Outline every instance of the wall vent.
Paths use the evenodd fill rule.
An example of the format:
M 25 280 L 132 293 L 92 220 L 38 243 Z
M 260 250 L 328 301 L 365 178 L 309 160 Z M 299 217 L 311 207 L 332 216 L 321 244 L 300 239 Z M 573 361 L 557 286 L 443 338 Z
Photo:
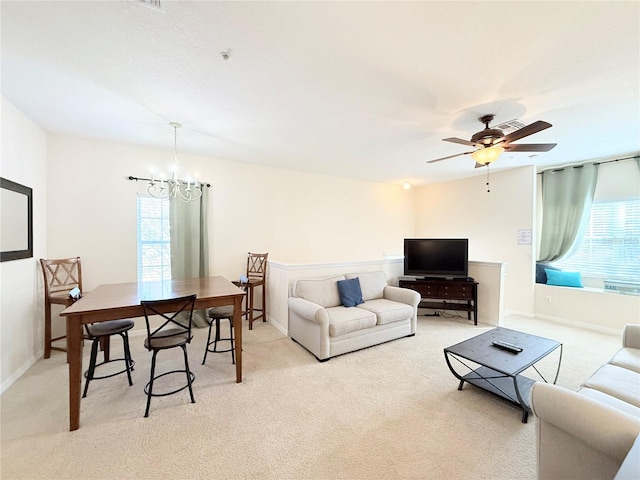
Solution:
M 166 5 L 164 1 L 162 0 L 137 0 L 138 4 L 145 6 L 151 9 L 162 13 L 166 13 Z
M 491 128 L 498 129 L 502 130 L 505 134 L 511 133 L 522 128 L 526 126 L 520 119 L 514 119 L 509 121 L 501 123 L 502 124 L 492 126 Z

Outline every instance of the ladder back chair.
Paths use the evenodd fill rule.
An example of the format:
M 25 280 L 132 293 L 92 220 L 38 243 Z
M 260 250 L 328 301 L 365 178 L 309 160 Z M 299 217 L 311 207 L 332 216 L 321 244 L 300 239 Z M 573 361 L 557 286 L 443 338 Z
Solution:
M 66 334 L 52 339 L 51 308 L 51 304 L 58 304 L 66 307 L 72 304 L 74 300 L 69 297 L 69 293 L 76 287 L 83 292 L 82 281 L 82 273 L 80 256 L 62 259 L 40 259 L 44 280 L 44 307 L 45 317 L 44 340 L 44 359 L 50 358 L 51 354 L 51 350 L 68 351 L 63 347 L 53 346 L 52 342 L 66 338 Z
M 146 410 L 144 416 L 148 418 L 150 406 L 152 396 L 165 396 L 177 393 L 188 387 L 191 403 L 195 403 L 192 387 L 195 376 L 189 367 L 186 345 L 191 342 L 192 336 L 191 332 L 193 312 L 196 299 L 196 294 L 170 299 L 141 301 L 146 322 L 147 336 L 144 345 L 146 349 L 153 352 L 151 364 L 150 379 L 144 389 L 147 396 Z M 178 347 L 182 349 L 184 358 L 184 369 L 178 369 L 155 375 L 156 357 L 159 351 Z M 177 373 L 186 374 L 186 384 L 168 392 L 157 393 L 153 391 L 155 381 L 162 377 Z M 158 316 L 161 323 L 156 327 L 152 327 L 150 317 Z
M 249 328 L 251 331 L 254 321 L 262 318 L 262 322 L 266 322 L 267 294 L 266 282 L 268 253 L 261 254 L 249 252 L 247 258 L 246 281 L 241 280 L 232 282 L 247 292 L 245 308 L 242 312 L 242 315 L 249 320 Z M 254 308 L 254 289 L 259 286 L 262 287 L 262 295 L 261 308 Z M 254 317 L 254 310 L 262 313 Z

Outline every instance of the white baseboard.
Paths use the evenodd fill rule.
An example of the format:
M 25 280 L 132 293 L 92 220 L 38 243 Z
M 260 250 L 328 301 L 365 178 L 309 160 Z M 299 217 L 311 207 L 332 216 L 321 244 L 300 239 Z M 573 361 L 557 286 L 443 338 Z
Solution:
M 0 395 L 4 394 L 5 391 L 9 388 L 30 368 L 41 358 L 43 357 L 43 350 L 40 350 L 26 362 L 9 376 L 0 386 Z
M 570 320 L 564 318 L 547 315 L 538 314 L 533 317 L 546 320 L 565 325 L 607 334 L 618 336 L 620 336 L 620 330 L 601 326 L 588 323 Z
M 287 330 L 279 323 L 273 320 L 272 317 L 268 316 L 267 317 L 268 322 L 285 336 L 289 335 Z
M 534 313 L 515 310 L 505 310 L 504 312 L 504 316 L 511 316 L 513 315 L 520 316 L 528 318 L 535 318 L 536 316 Z

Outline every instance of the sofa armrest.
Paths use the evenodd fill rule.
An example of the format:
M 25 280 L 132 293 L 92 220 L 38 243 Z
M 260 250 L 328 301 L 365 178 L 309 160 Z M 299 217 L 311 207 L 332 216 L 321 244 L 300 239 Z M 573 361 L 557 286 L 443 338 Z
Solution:
M 583 478 L 587 477 L 600 478 L 613 477 L 640 432 L 640 419 L 580 394 L 557 386 L 536 381 L 531 391 L 531 407 L 537 418 L 537 457 L 538 478 Z
M 392 286 L 385 286 L 383 294 L 384 298 L 390 300 L 406 304 L 416 308 L 419 303 L 421 298 L 419 293 L 415 291 L 410 289 Z
M 628 347 L 640 349 L 640 324 L 627 324 L 624 328 L 622 337 L 622 341 L 623 347 Z
M 290 297 L 288 300 L 289 309 L 291 310 L 301 317 L 309 321 L 319 323 L 323 323 L 324 320 L 328 320 L 326 313 L 323 316 L 323 312 L 326 312 L 325 308 L 320 305 L 314 303 L 304 299 L 295 297 Z

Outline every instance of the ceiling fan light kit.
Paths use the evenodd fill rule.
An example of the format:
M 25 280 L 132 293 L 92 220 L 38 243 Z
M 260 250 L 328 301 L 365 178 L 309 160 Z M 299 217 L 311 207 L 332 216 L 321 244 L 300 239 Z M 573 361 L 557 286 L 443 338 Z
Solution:
M 471 156 L 477 163 L 483 165 L 487 165 L 495 161 L 506 150 L 500 146 L 493 146 L 479 149 L 473 152 Z

